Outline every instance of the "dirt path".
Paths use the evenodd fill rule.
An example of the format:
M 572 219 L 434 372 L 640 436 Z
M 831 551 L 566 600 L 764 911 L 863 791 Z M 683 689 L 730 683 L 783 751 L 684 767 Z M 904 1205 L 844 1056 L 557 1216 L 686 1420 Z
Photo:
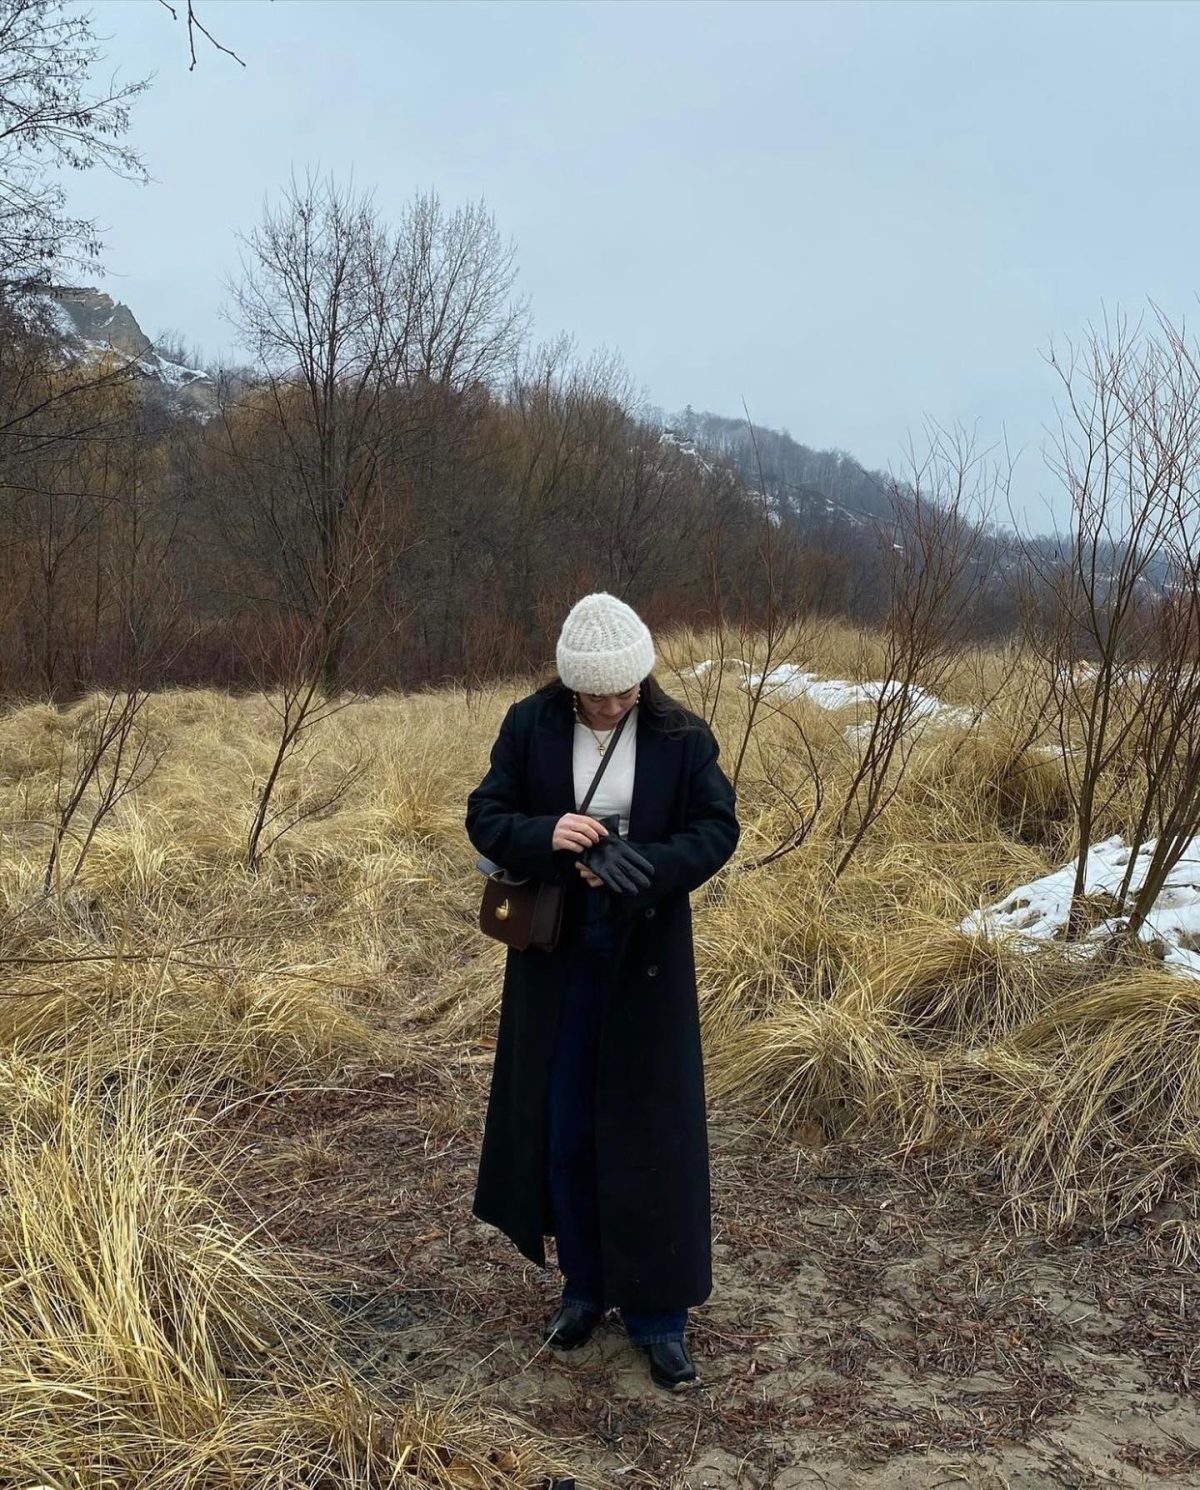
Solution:
M 509 1409 L 560 1443 L 588 1485 L 871 1490 L 963 1485 L 989 1490 L 1200 1484 L 1200 1271 L 1175 1269 L 1141 1238 L 1053 1250 L 1036 1239 L 1007 1240 L 990 1232 L 985 1200 L 944 1193 L 849 1150 L 796 1151 L 726 1123 L 713 1122 L 716 1291 L 695 1317 L 692 1339 L 704 1383 L 682 1396 L 657 1390 L 615 1320 L 583 1351 L 563 1357 L 541 1348 L 539 1326 L 554 1304 L 556 1285 L 468 1214 L 489 1056 L 459 1054 L 418 1074 L 376 1075 L 351 1092 L 320 1092 L 261 1105 L 236 1135 L 245 1204 L 277 1237 L 312 1257 L 345 1321 L 343 1346 L 379 1384 L 401 1388 L 411 1379 Z

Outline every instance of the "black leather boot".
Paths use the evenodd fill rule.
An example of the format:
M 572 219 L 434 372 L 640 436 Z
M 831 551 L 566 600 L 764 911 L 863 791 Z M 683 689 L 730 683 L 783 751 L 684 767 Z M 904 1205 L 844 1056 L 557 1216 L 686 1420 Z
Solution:
M 688 1346 L 683 1339 L 649 1344 L 641 1346 L 649 1358 L 652 1379 L 660 1386 L 672 1390 L 696 1381 L 698 1374 Z
M 573 1303 L 563 1303 L 545 1327 L 544 1338 L 553 1348 L 566 1351 L 577 1349 L 587 1343 L 602 1317 L 601 1313 Z

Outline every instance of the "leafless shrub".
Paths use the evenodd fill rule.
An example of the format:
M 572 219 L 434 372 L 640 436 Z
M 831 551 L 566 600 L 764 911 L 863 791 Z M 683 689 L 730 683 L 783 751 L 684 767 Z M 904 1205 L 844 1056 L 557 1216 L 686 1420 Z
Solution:
M 835 879 L 845 871 L 870 829 L 897 794 L 916 740 L 927 694 L 939 695 L 968 632 L 972 589 L 985 580 L 984 522 L 1006 477 L 979 449 L 973 434 L 930 427 L 925 451 L 910 450 L 906 480 L 892 483 L 893 522 L 880 528 L 889 586 L 889 603 L 884 626 L 883 676 L 859 731 L 861 745 L 857 763 L 832 822 L 832 836 L 839 845 L 834 866 Z
M 258 872 L 264 856 L 287 834 L 306 821 L 318 820 L 332 814 L 370 765 L 361 754 L 339 774 L 330 786 L 281 803 L 279 798 L 282 775 L 288 763 L 308 745 L 314 729 L 356 701 L 353 693 L 344 691 L 331 699 L 321 691 L 326 662 L 323 649 L 327 642 L 321 627 L 298 627 L 288 645 L 278 689 L 264 691 L 277 719 L 274 750 L 265 778 L 256 793 L 256 803 L 247 840 L 246 865 L 251 872 Z
M 1148 326 L 1117 318 L 1090 332 L 1083 345 L 1049 357 L 1065 392 L 1053 465 L 1072 502 L 1072 529 L 1062 549 L 1049 555 L 1031 548 L 1030 561 L 1042 585 L 1044 601 L 1026 624 L 1027 639 L 1041 658 L 1052 698 L 1073 812 L 1077 860 L 1068 935 L 1081 935 L 1092 921 L 1087 894 L 1088 850 L 1117 797 L 1133 795 L 1127 871 L 1110 907 L 1124 937 L 1137 937 L 1169 874 L 1200 830 L 1200 600 L 1200 555 L 1195 542 L 1200 486 L 1200 371 L 1194 344 L 1161 313 Z
M 126 797 L 146 784 L 164 757 L 166 743 L 148 725 L 144 717 L 155 675 L 171 652 L 183 644 L 180 596 L 170 580 L 170 560 L 176 534 L 174 523 L 164 521 L 139 486 L 136 476 L 103 503 L 109 526 L 96 557 L 92 604 L 109 619 L 120 646 L 111 661 L 116 683 L 90 702 L 84 723 L 60 750 L 52 839 L 43 877 L 44 890 L 62 893 L 75 884 L 99 829 Z M 76 846 L 69 869 L 63 864 L 68 840 Z
M 147 784 L 165 754 L 165 743 L 148 729 L 142 716 L 149 697 L 143 689 L 96 699 L 81 727 L 61 745 L 55 792 L 55 813 L 52 841 L 43 876 L 44 890 L 62 895 L 75 884 L 99 828 L 126 796 Z M 68 869 L 64 864 L 70 841 L 76 851 Z

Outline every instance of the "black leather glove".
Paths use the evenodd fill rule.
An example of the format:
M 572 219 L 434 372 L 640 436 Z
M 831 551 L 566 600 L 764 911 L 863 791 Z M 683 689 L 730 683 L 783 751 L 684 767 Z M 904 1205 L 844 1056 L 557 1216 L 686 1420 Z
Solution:
M 648 888 L 655 871 L 653 865 L 619 836 L 619 817 L 613 816 L 600 820 L 609 833 L 580 856 L 583 863 L 615 894 L 635 894 Z

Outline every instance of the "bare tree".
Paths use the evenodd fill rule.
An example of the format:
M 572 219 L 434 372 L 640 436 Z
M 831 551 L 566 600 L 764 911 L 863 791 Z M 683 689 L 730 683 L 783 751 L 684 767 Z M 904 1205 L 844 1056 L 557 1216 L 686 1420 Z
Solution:
M 229 452 L 245 481 L 230 491 L 227 531 L 240 537 L 276 583 L 284 610 L 320 624 L 325 689 L 335 693 L 347 636 L 348 609 L 367 575 L 348 572 L 348 559 L 372 550 L 362 530 L 381 509 L 382 488 L 391 475 L 396 426 L 387 407 L 397 341 L 405 334 L 395 324 L 390 292 L 396 273 L 397 248 L 384 234 L 367 200 L 309 178 L 303 185 L 294 182 L 245 241 L 242 279 L 233 288 L 234 318 L 256 358 L 261 385 L 224 416 Z
M 88 709 L 86 720 L 60 748 L 51 845 L 42 879 L 46 893 L 55 890 L 61 895 L 75 884 L 99 828 L 125 797 L 145 784 L 158 766 L 165 752 L 165 743 L 146 728 L 143 717 L 149 691 L 135 686 L 129 693 L 115 693 L 96 700 Z M 64 867 L 68 843 L 73 841 L 76 849 L 69 868 Z
M 1119 915 L 1127 908 L 1140 851 L 1157 832 L 1145 885 L 1135 896 L 1127 928 L 1135 936 L 1168 874 L 1200 826 L 1200 746 L 1194 715 L 1200 699 L 1195 608 L 1200 566 L 1196 543 L 1200 473 L 1200 374 L 1193 345 L 1160 314 L 1150 328 L 1119 317 L 1090 332 L 1082 347 L 1049 356 L 1065 392 L 1058 439 L 1051 461 L 1071 500 L 1072 528 L 1057 554 L 1028 547 L 1029 563 L 1042 583 L 1043 603 L 1026 623 L 1028 641 L 1044 662 L 1073 811 L 1076 861 L 1068 935 L 1080 935 L 1096 918 L 1087 894 L 1089 847 L 1118 794 L 1133 789 L 1135 803 L 1128 871 L 1113 903 L 1099 909 Z
M 416 196 L 401 218 L 392 267 L 397 279 L 386 287 L 394 303 L 404 311 L 393 331 L 392 349 L 396 370 L 409 385 L 430 383 L 458 389 L 489 383 L 512 366 L 528 326 L 528 305 L 512 297 L 516 277 L 515 248 L 501 238 L 494 219 L 481 201 L 448 211 L 434 192 Z
M 157 769 L 166 751 L 166 742 L 146 724 L 146 708 L 159 669 L 182 642 L 181 599 L 170 577 L 170 559 L 176 531 L 174 524 L 157 521 L 155 498 L 136 486 L 114 498 L 115 522 L 98 560 L 97 603 L 108 609 L 117 646 L 110 662 L 115 677 L 111 687 L 88 703 L 85 720 L 60 751 L 52 839 L 44 874 L 44 889 L 65 892 L 77 879 L 99 829 L 127 796 L 141 788 Z M 64 864 L 68 841 L 76 846 L 69 868 Z
M 74 688 L 84 650 L 94 657 L 108 586 L 103 570 L 105 516 L 115 502 L 130 493 L 145 463 L 143 443 L 136 437 L 138 402 L 127 366 L 118 362 L 64 363 L 54 340 L 39 323 L 39 310 L 11 293 L 0 295 L 0 528 L 4 541 L 3 578 L 21 598 L 12 608 L 12 632 L 6 649 L 25 672 L 33 671 L 51 694 Z
M 831 829 L 840 846 L 834 868 L 835 879 L 843 874 L 868 832 L 898 792 L 919 731 L 927 693 L 938 694 L 951 671 L 969 628 L 971 594 L 984 577 L 983 531 L 985 519 L 1007 477 L 977 446 L 974 436 L 962 430 L 946 431 L 935 425 L 930 427 L 925 451 L 911 450 L 905 480 L 892 483 L 893 522 L 879 526 L 890 590 L 885 626 L 883 674 L 859 731 L 859 757 Z
M 750 625 L 735 641 L 741 653 L 758 657 L 753 670 L 737 659 L 747 697 L 741 738 L 733 753 L 735 780 L 753 744 L 765 778 L 784 804 L 786 828 L 775 845 L 743 866 L 747 870 L 765 867 L 799 848 L 824 819 L 833 853 L 832 880 L 842 876 L 871 829 L 899 791 L 928 706 L 927 694 L 938 690 L 954 668 L 970 623 L 969 598 L 985 576 L 984 521 L 1003 478 L 969 433 L 930 427 L 926 452 L 911 451 L 906 479 L 891 482 L 891 518 L 876 525 L 888 590 L 882 678 L 864 687 L 854 764 L 844 790 L 833 800 L 803 721 L 791 702 L 799 661 L 806 656 L 812 604 L 800 577 L 808 574 L 781 537 L 778 513 L 762 494 L 770 490 L 758 458 L 761 516 L 755 572 L 762 604 L 749 610 Z M 708 675 L 719 691 L 725 668 L 724 652 Z
M 732 677 L 740 709 L 737 735 L 727 744 L 731 782 L 737 787 L 752 749 L 763 777 L 784 805 L 787 827 L 778 842 L 741 869 L 761 868 L 798 849 L 813 829 L 825 795 L 817 752 L 788 706 L 786 678 L 805 654 L 810 636 L 809 594 L 800 579 L 799 549 L 784 524 L 765 477 L 757 431 L 746 410 L 746 433 L 753 453 L 758 484 L 747 493 L 726 467 L 712 472 L 737 502 L 713 504 L 700 558 L 708 584 L 706 611 L 710 630 L 709 658 L 680 679 L 689 698 L 695 692 L 703 715 L 712 724 Z M 811 791 L 806 798 L 801 785 L 806 781 Z
M 329 644 L 329 635 L 321 623 L 293 617 L 281 636 L 276 632 L 280 655 L 273 656 L 272 638 L 258 635 L 248 653 L 249 665 L 259 674 L 261 691 L 277 718 L 273 754 L 264 779 L 256 790 L 256 801 L 247 841 L 246 866 L 257 874 L 265 856 L 282 837 L 306 821 L 321 819 L 331 814 L 365 772 L 368 764 L 361 753 L 350 765 L 338 773 L 330 785 L 316 791 L 287 793 L 282 790 L 287 767 L 312 744 L 318 728 L 357 700 L 353 688 L 344 686 L 335 697 L 323 693 L 322 682 L 328 670 L 324 650 Z
M 261 383 L 225 420 L 230 453 L 246 479 L 230 495 L 228 531 L 240 527 L 267 565 L 282 603 L 323 628 L 324 690 L 336 693 L 353 615 L 365 615 L 361 596 L 390 571 L 407 542 L 407 496 L 416 473 L 444 461 L 446 416 L 469 391 L 507 365 L 524 313 L 507 302 L 513 275 L 511 257 L 482 208 L 446 214 L 435 197 L 418 197 L 395 232 L 381 222 L 369 198 L 312 177 L 291 185 L 246 239 L 241 279 L 232 287 L 233 317 L 256 358 Z M 370 568 L 352 570 L 370 556 Z
M 761 487 L 752 497 L 756 510 L 756 540 L 754 552 L 759 583 L 741 595 L 733 631 L 738 663 L 753 658 L 754 668 L 743 671 L 744 705 L 739 738 L 732 751 L 731 781 L 737 788 L 759 720 L 778 713 L 779 670 L 804 654 L 803 629 L 798 630 L 798 597 L 787 594 L 780 556 L 785 546 L 778 519 Z M 722 640 L 714 695 L 719 695 L 728 668 Z M 790 832 L 788 843 L 797 847 L 804 835 Z
M 278 690 L 267 694 L 277 718 L 274 753 L 266 775 L 256 794 L 256 804 L 247 841 L 246 866 L 252 872 L 259 872 L 263 858 L 283 836 L 307 820 L 319 820 L 331 814 L 367 769 L 367 763 L 361 755 L 324 790 L 299 795 L 280 803 L 280 789 L 286 765 L 310 743 L 313 730 L 352 703 L 355 697 L 345 692 L 334 700 L 323 695 L 312 666 L 319 661 L 322 642 L 311 630 L 298 635 Z
M 1142 799 L 1129 839 L 1129 856 L 1126 871 L 1116 896 L 1118 913 L 1128 908 L 1126 931 L 1131 941 L 1138 937 L 1149 918 L 1173 868 L 1190 849 L 1200 830 L 1200 561 L 1189 552 L 1186 559 L 1186 581 L 1161 604 L 1152 647 L 1138 677 L 1132 680 L 1137 720 L 1135 751 L 1144 768 Z M 1145 857 L 1140 883 L 1134 885 L 1135 872 L 1144 851 Z
M 100 167 L 140 180 L 148 179 L 139 155 L 121 139 L 128 129 L 130 104 L 148 87 L 145 80 L 91 88 L 90 80 L 102 56 L 89 13 L 69 14 L 54 0 L 0 0 L 0 282 L 46 282 L 60 263 L 95 259 L 100 249 L 94 222 L 69 215 L 65 190 L 52 173 L 56 169 L 88 170 Z

